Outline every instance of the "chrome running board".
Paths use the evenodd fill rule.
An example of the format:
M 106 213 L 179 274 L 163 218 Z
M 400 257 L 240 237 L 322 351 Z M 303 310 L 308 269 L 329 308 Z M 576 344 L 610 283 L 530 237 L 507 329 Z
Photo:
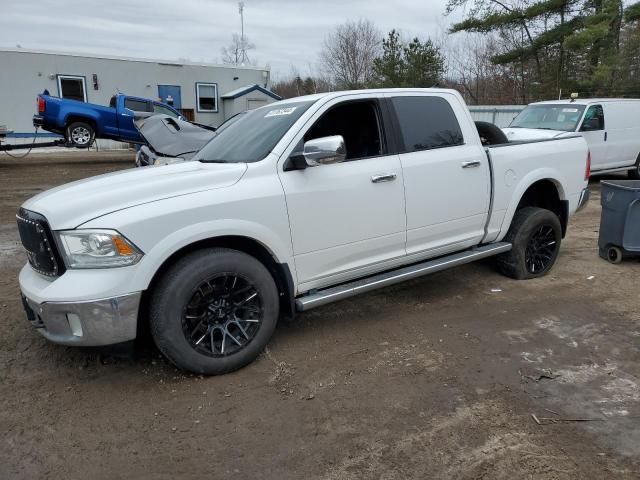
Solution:
M 386 272 L 337 286 L 315 291 L 297 298 L 295 302 L 297 311 L 304 311 L 379 288 L 391 285 L 423 276 L 477 260 L 510 251 L 512 247 L 511 243 L 502 242 L 478 247 L 413 265 Z

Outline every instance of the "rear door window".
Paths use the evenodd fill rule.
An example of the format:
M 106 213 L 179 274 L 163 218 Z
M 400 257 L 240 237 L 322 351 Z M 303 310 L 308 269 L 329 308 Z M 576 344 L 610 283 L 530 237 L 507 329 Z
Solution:
M 433 96 L 402 96 L 391 99 L 397 116 L 401 132 L 401 138 L 404 144 L 403 153 L 455 146 L 464 144 L 464 139 L 460 126 L 453 110 L 450 105 L 444 98 Z

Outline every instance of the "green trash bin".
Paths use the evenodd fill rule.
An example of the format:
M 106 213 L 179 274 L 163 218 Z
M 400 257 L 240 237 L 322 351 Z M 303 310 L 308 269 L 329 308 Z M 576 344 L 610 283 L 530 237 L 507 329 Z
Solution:
M 599 255 L 613 263 L 620 263 L 624 258 L 640 256 L 640 180 L 612 180 L 608 181 L 601 181 L 601 200 L 602 210 L 599 237 Z

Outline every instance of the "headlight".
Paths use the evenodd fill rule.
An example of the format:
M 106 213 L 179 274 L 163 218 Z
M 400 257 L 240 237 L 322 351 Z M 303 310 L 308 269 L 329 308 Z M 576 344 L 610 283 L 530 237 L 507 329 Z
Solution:
M 65 262 L 68 268 L 103 268 L 129 266 L 138 262 L 143 256 L 142 252 L 123 236 L 116 231 L 110 230 L 71 230 L 57 232 L 58 240 L 64 251 Z

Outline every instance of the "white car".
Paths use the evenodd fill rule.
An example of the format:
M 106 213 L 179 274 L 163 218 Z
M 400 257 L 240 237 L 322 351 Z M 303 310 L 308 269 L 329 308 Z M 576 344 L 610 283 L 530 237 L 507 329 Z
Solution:
M 577 100 L 549 101 L 530 104 L 503 130 L 510 142 L 526 140 L 557 138 L 578 133 L 585 138 L 591 153 L 592 169 L 593 174 L 627 171 L 630 178 L 640 180 L 640 100 L 630 99 L 581 99 Z
M 286 100 L 245 113 L 215 136 L 191 161 L 108 174 L 58 187 L 26 201 L 18 213 L 18 227 L 29 261 L 21 271 L 19 281 L 28 318 L 42 335 L 54 342 L 69 345 L 104 345 L 134 340 L 141 324 L 147 322 L 158 348 L 178 367 L 205 374 L 226 373 L 250 363 L 266 345 L 279 318 L 360 293 L 493 255 L 502 273 L 520 280 L 545 275 L 555 262 L 570 216 L 588 200 L 588 149 L 582 137 L 484 148 L 467 107 L 457 91 L 433 89 L 385 89 L 326 93 Z

